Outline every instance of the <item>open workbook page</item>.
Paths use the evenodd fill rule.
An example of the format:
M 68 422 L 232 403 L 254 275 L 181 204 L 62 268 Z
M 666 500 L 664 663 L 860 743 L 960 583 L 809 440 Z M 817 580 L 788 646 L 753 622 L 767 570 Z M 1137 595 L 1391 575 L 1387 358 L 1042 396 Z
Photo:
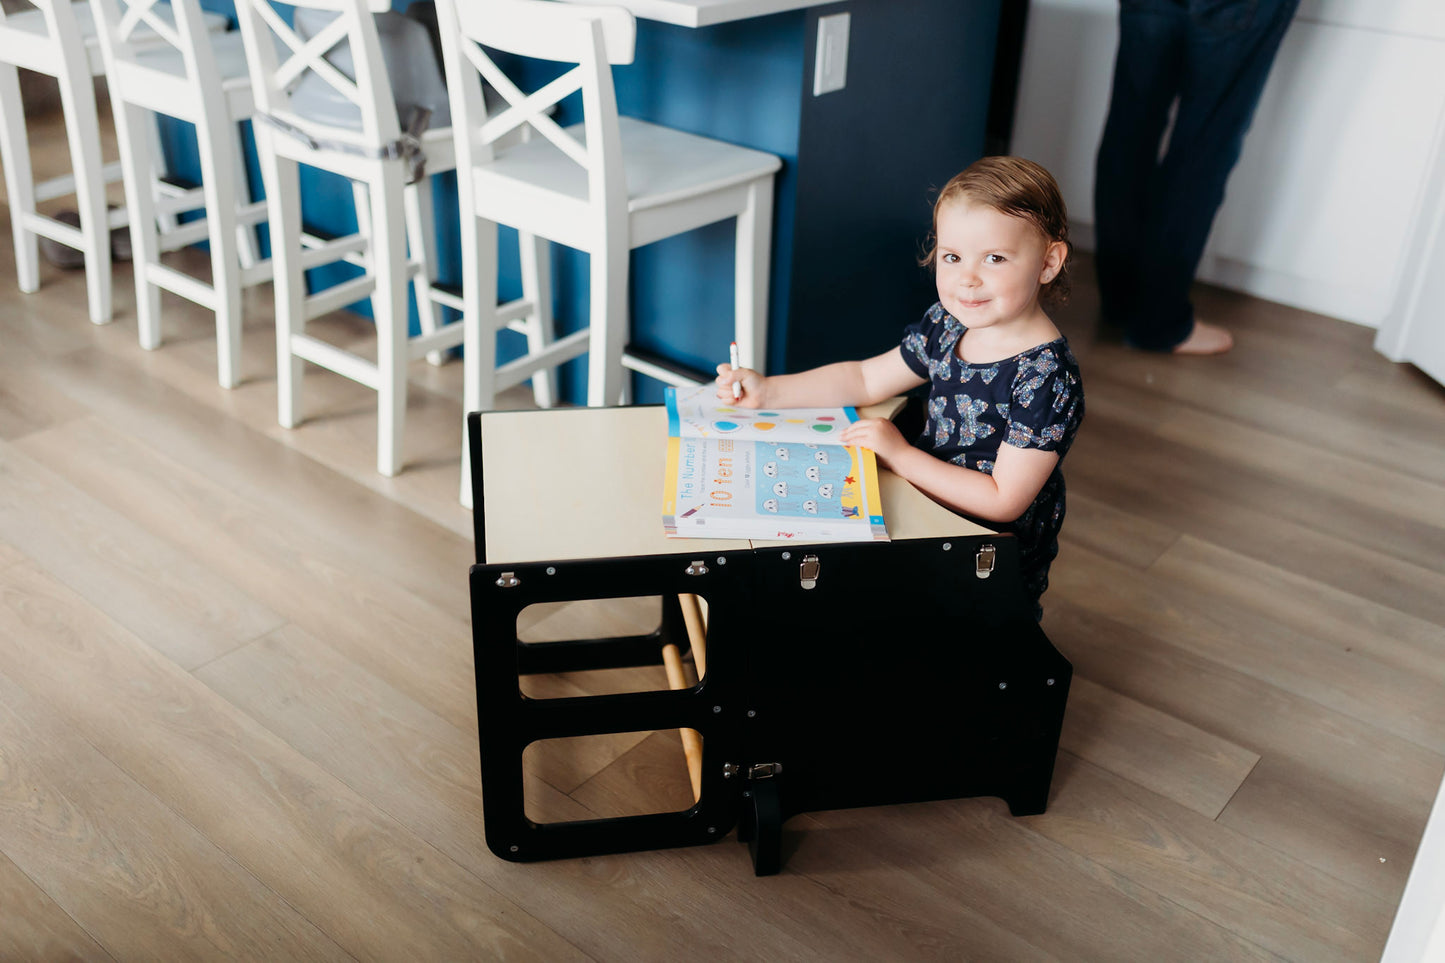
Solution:
M 749 410 L 718 403 L 713 387 L 667 388 L 668 446 L 664 487 L 664 528 L 667 536 L 812 541 L 857 541 L 886 540 L 874 454 L 869 450 L 835 443 L 845 426 L 859 417 L 853 408 Z

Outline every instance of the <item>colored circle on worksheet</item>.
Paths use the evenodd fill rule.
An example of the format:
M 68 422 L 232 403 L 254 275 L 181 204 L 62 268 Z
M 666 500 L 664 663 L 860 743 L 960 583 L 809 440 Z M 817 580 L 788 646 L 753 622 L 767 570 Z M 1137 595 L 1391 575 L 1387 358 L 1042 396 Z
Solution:
M 833 425 L 824 423 L 822 424 L 815 424 L 812 426 L 813 430 L 822 433 L 826 433 L 832 431 L 834 427 Z
M 760 411 L 756 413 L 760 417 L 770 417 L 774 418 L 779 416 L 780 412 L 766 411 Z
M 739 428 L 739 425 L 733 422 L 727 421 L 718 421 L 714 423 L 714 427 L 719 431 L 725 433 L 735 431 Z
M 768 431 L 776 427 L 775 423 L 769 422 L 757 422 L 752 426 L 759 431 Z
M 818 416 L 817 420 L 824 422 L 831 422 L 837 420 L 832 416 Z
M 786 419 L 786 422 L 790 424 L 802 424 L 806 423 L 804 419 Z

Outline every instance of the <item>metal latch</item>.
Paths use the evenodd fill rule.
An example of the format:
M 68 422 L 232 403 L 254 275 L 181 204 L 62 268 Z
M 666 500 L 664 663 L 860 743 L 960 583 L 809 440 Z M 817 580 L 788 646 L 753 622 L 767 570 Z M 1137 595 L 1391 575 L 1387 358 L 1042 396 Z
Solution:
M 732 763 L 725 763 L 723 769 L 724 778 L 731 778 L 738 775 L 744 775 L 749 779 L 757 779 L 770 778 L 781 773 L 782 769 L 781 763 L 768 763 L 752 764 L 745 769 L 740 764 Z
M 704 561 L 700 560 L 693 560 L 685 570 L 685 574 L 692 576 L 699 576 L 707 574 L 709 570 Z
M 811 590 L 816 586 L 820 571 L 820 563 L 817 555 L 806 555 L 801 563 L 799 576 L 801 587 L 806 590 Z
M 979 547 L 976 557 L 976 578 L 985 579 L 992 574 L 995 564 L 995 546 L 991 544 L 985 544 Z
M 505 588 L 512 588 L 520 585 L 520 580 L 515 576 L 514 572 L 502 572 L 495 582 L 498 587 Z

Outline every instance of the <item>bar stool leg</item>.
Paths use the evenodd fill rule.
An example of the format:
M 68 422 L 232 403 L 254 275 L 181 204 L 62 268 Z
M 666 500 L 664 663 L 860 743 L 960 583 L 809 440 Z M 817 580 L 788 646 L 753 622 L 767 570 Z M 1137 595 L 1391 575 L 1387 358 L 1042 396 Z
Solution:
M 529 353 L 536 354 L 545 350 L 552 340 L 553 322 L 551 307 L 550 243 L 534 235 L 519 231 L 518 236 L 524 299 L 529 303 L 531 311 L 525 322 Z M 533 374 L 531 381 L 536 405 L 541 408 L 551 408 L 556 401 L 554 368 L 548 367 Z
M 250 203 L 253 199 L 247 157 L 241 132 L 242 124 L 227 124 L 227 132 L 233 157 L 235 176 L 239 178 L 238 185 L 245 184 L 245 202 Z M 250 269 L 260 262 L 261 258 L 255 226 L 248 222 L 241 221 L 236 227 L 239 262 L 243 269 Z
M 152 197 L 159 200 L 163 195 L 160 179 L 166 172 L 164 163 L 165 153 L 160 131 L 160 117 L 154 113 L 147 111 L 141 129 L 146 130 L 147 147 L 155 163 L 147 174 L 148 182 L 153 189 Z M 172 232 L 178 227 L 179 219 L 175 213 L 157 211 L 157 222 L 159 230 L 164 233 Z
M 494 381 L 497 328 L 497 278 L 498 228 L 495 223 L 473 216 L 464 210 L 461 229 L 464 311 L 463 404 L 464 414 L 493 408 L 495 398 Z M 463 424 L 460 500 L 465 507 L 473 508 L 471 473 L 470 440 L 464 417 Z
M 735 284 L 735 338 L 739 346 L 740 358 L 745 366 L 765 373 L 767 345 L 771 243 L 772 179 L 764 178 L 754 182 L 749 192 L 747 208 L 737 219 L 736 229 Z
M 359 181 L 352 181 L 353 205 L 357 223 L 357 233 L 368 240 L 358 255 L 361 264 L 368 273 L 374 272 L 376 252 L 373 248 L 373 234 L 370 213 L 370 199 L 369 188 L 366 183 Z
M 95 324 L 105 324 L 112 320 L 110 233 L 98 139 L 86 133 L 99 130 L 97 111 L 88 68 L 80 54 L 81 64 L 72 74 L 83 76 L 84 89 L 62 77 L 59 84 L 74 175 L 86 276 L 90 320 Z
M 405 188 L 405 211 L 411 258 L 416 265 L 412 280 L 420 328 L 423 333 L 432 333 L 444 324 L 443 305 L 432 298 L 432 287 L 437 279 L 437 256 L 435 234 L 433 180 L 425 176 L 421 181 Z M 426 361 L 436 367 L 446 361 L 445 351 L 433 350 L 426 354 Z
M 0 64 L 0 162 L 3 166 L 15 254 L 18 285 L 24 293 L 33 293 L 39 289 L 39 263 L 37 235 L 24 223 L 35 211 L 34 181 L 17 68 L 9 64 Z
M 608 224 L 605 229 L 609 235 L 620 234 L 590 253 L 590 313 L 588 405 L 594 407 L 614 405 L 623 397 L 627 372 L 623 369 L 621 361 L 630 329 L 628 282 L 630 253 L 625 223 L 619 226 Z
M 370 185 L 371 264 L 376 285 L 371 297 L 378 339 L 377 363 L 378 417 L 378 472 L 388 477 L 397 475 L 404 461 L 400 443 L 404 435 L 407 400 L 408 329 L 405 213 L 402 199 L 403 185 L 399 168 L 384 169 Z
M 150 267 L 159 262 L 159 242 L 156 196 L 152 189 L 158 156 L 154 151 L 154 115 L 140 107 L 123 103 L 112 106 L 118 114 L 116 128 L 124 174 L 135 283 L 139 343 L 146 351 L 158 348 L 162 339 L 160 316 L 160 289 L 150 279 Z M 132 131 L 148 131 L 140 144 L 130 145 Z
M 283 427 L 294 428 L 300 421 L 303 361 L 292 352 L 292 338 L 305 332 L 305 281 L 300 259 L 302 231 L 298 167 L 296 161 L 275 154 L 269 147 L 264 147 L 261 155 L 272 159 L 263 168 L 274 272 L 278 407 L 278 422 Z M 258 137 L 266 137 L 267 133 L 258 129 Z
M 217 340 L 218 381 L 223 388 L 234 388 L 240 380 L 242 322 L 241 307 L 241 288 L 237 250 L 236 185 L 240 182 L 241 171 L 234 169 L 233 139 L 226 129 L 232 124 L 212 120 L 197 128 L 198 151 L 202 170 L 214 173 L 202 184 L 207 208 Z

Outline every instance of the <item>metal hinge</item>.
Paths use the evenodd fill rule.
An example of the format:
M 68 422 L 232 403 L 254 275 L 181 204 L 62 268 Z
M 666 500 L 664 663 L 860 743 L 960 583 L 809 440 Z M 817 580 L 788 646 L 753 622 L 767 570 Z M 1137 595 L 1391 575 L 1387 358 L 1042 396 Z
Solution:
M 802 589 L 811 590 L 816 586 L 820 572 L 820 561 L 816 555 L 806 555 L 800 565 L 799 579 Z
M 996 550 L 994 544 L 983 544 L 979 549 L 976 556 L 976 578 L 987 579 L 994 571 Z
M 692 560 L 685 570 L 685 574 L 692 576 L 699 576 L 707 574 L 709 570 L 703 560 Z
M 738 775 L 744 775 L 748 779 L 757 779 L 770 778 L 781 773 L 782 769 L 781 762 L 752 764 L 744 769 L 743 765 L 732 763 L 725 763 L 723 767 L 723 778 L 731 778 Z
M 520 581 L 513 572 L 502 572 L 495 582 L 498 587 L 507 588 L 513 588 L 521 585 Z

